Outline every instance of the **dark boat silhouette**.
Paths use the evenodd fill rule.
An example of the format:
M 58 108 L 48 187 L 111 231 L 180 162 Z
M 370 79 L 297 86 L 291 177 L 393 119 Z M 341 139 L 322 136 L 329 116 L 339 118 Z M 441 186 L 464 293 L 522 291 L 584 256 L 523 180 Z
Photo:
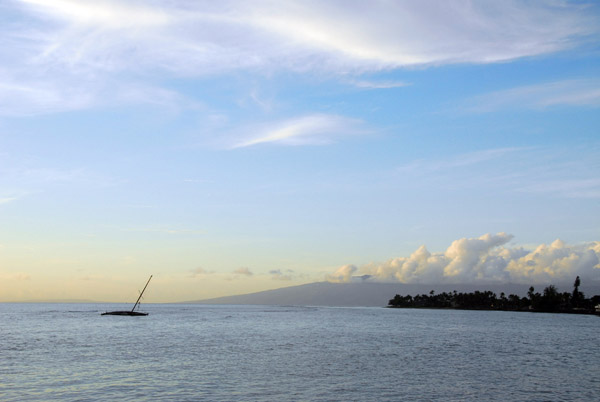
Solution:
M 146 316 L 149 314 L 143 312 L 135 311 L 136 307 L 138 307 L 140 303 L 139 303 L 145 290 L 149 283 L 152 277 L 152 275 L 151 275 L 139 296 L 136 302 L 133 307 L 130 311 L 114 311 L 102 313 L 101 315 L 113 315 L 134 316 Z

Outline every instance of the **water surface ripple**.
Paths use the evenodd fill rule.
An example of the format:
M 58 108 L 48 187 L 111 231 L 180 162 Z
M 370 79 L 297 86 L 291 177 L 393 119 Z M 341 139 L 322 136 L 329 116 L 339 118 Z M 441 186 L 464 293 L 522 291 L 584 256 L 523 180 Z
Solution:
M 588 401 L 600 399 L 600 357 L 598 337 L 600 317 L 592 316 L 483 311 L 424 310 L 369 308 L 171 305 L 149 304 L 144 306 L 150 315 L 145 317 L 99 316 L 100 312 L 123 306 L 80 304 L 0 304 L 0 401 L 153 400 L 176 401 L 388 401 L 409 400 Z

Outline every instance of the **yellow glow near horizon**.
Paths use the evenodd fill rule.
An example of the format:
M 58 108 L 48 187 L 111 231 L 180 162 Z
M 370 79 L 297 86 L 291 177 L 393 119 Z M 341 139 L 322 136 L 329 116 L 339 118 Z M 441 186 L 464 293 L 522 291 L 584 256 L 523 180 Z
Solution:
M 0 278 L 0 302 L 48 301 L 61 300 L 130 303 L 134 302 L 143 288 L 146 277 L 88 277 L 84 276 L 67 278 L 55 276 L 30 275 L 22 273 L 1 273 Z M 234 274 L 214 274 L 193 278 L 188 275 L 155 274 L 144 295 L 143 301 L 147 303 L 163 303 L 193 301 L 226 296 L 250 293 L 281 287 L 297 285 L 305 282 L 280 281 L 275 283 L 268 275 L 259 275 L 251 277 L 240 277 Z

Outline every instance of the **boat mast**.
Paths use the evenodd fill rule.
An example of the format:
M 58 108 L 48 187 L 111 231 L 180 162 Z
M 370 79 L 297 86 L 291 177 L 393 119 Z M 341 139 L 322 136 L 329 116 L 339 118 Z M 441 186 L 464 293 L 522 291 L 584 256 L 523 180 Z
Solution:
M 140 299 L 141 299 L 144 292 L 152 277 L 152 275 L 151 275 L 139 296 L 131 311 L 132 312 L 134 311 L 136 307 L 139 303 Z

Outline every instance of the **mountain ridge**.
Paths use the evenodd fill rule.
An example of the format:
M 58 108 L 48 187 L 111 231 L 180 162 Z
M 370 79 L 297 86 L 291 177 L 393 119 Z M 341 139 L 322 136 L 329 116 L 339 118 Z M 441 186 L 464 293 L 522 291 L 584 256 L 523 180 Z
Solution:
M 289 305 L 347 307 L 385 307 L 396 294 L 406 295 L 427 294 L 433 289 L 436 293 L 457 291 L 466 292 L 490 290 L 499 295 L 502 291 L 507 295 L 516 294 L 522 297 L 526 295 L 530 286 L 534 286 L 536 291 L 542 293 L 547 284 L 535 284 L 531 285 L 510 283 L 504 284 L 416 284 L 365 282 L 344 283 L 315 282 L 306 284 L 275 289 L 246 294 L 183 302 L 192 304 Z M 585 287 L 581 286 L 581 290 L 587 295 L 600 294 L 600 283 Z M 571 292 L 572 285 L 566 284 L 555 285 L 560 292 Z

